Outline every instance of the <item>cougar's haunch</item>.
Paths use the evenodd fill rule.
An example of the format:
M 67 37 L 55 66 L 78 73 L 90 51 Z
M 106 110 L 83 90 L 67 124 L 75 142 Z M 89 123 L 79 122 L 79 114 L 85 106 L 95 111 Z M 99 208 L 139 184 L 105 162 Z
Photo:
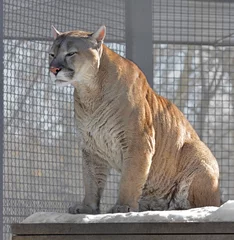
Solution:
M 82 144 L 83 164 L 83 173 L 85 192 L 85 197 L 82 203 L 76 204 L 69 209 L 69 213 L 91 213 L 96 214 L 100 212 L 100 201 L 110 169 L 114 168 L 121 173 L 117 202 L 109 212 L 120 212 L 154 210 L 181 209 L 206 206 L 220 206 L 219 185 L 218 181 L 219 175 L 218 165 L 215 158 L 207 147 L 199 138 L 195 131 L 180 110 L 168 100 L 156 94 L 150 87 L 145 76 L 139 68 L 131 61 L 122 57 L 103 44 L 107 28 L 103 26 L 93 33 L 78 31 L 73 31 L 62 33 L 53 28 L 54 42 L 50 52 L 50 69 L 52 78 L 58 86 L 66 86 L 70 84 L 74 86 L 74 97 L 75 117 L 77 124 L 79 140 Z

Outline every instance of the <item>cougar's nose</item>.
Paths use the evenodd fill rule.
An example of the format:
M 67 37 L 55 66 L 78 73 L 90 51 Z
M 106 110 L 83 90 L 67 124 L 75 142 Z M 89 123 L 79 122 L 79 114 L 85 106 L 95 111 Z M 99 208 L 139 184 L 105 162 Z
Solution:
M 59 72 L 61 69 L 61 68 L 54 67 L 50 67 L 50 71 L 56 76 Z

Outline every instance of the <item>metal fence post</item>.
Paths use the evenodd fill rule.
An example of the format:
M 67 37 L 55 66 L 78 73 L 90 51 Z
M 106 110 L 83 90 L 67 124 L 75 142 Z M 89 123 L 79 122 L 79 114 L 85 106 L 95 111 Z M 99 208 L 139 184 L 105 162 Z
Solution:
M 3 52 L 4 54 L 3 45 L 3 0 L 0 0 L 0 209 L 1 207 L 0 214 L 0 239 L 3 239 L 3 140 L 4 130 L 3 125 L 4 121 L 4 117 L 3 112 L 4 114 L 3 103 Z
M 152 31 L 152 0 L 126 0 L 126 10 L 125 14 L 126 24 L 126 57 L 131 60 L 135 62 L 141 69 L 145 74 L 150 85 L 153 86 L 153 54 Z

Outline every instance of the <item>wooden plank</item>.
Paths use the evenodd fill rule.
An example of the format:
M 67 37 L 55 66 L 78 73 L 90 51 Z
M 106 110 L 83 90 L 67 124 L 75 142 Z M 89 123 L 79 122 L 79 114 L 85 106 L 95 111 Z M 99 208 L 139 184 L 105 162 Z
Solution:
M 82 235 L 103 234 L 109 234 L 114 235 L 123 234 L 127 235 L 138 234 L 144 235 L 145 234 L 206 234 L 234 234 L 234 222 L 197 222 L 195 223 L 93 223 L 87 224 L 65 223 L 51 223 L 29 224 L 12 224 L 12 233 L 16 235 L 56 235 L 54 234 L 71 235 L 78 234 Z
M 16 236 L 11 239 L 13 240 L 111 240 L 143 240 L 229 240 L 234 239 L 234 235 L 230 235 L 85 235 L 58 235 L 36 236 Z

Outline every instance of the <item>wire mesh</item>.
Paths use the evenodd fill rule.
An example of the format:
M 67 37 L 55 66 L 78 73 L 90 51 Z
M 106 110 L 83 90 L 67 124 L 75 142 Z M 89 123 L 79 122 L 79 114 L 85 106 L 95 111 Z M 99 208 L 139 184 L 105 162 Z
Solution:
M 234 42 L 232 36 L 234 32 L 233 26 L 234 22 L 234 3 L 231 1 L 198 1 L 176 0 L 162 0 L 160 1 L 153 1 L 153 27 L 154 55 L 154 89 L 162 95 L 173 101 L 184 113 L 195 128 L 202 140 L 206 143 L 217 158 L 220 168 L 220 175 L 222 194 L 223 200 L 234 199 L 234 128 L 234 83 L 233 65 L 234 61 L 233 46 Z
M 107 45 L 122 55 L 125 56 L 124 31 L 124 1 L 35 1 L 29 0 L 19 1 L 6 1 L 4 3 L 4 124 L 5 128 L 4 137 L 4 190 L 3 194 L 4 200 L 3 212 L 4 216 L 4 239 L 10 239 L 10 223 L 19 222 L 36 211 L 67 212 L 68 206 L 77 201 L 82 201 L 84 193 L 82 179 L 81 160 L 79 146 L 76 137 L 76 131 L 73 113 L 73 91 L 72 87 L 58 88 L 53 85 L 49 77 L 48 68 L 48 50 L 51 44 L 51 24 L 55 25 L 60 31 L 66 31 L 74 29 L 81 29 L 89 31 L 96 31 L 103 23 L 107 25 L 108 32 L 107 37 Z M 112 170 L 102 202 L 104 212 L 113 204 L 117 194 L 116 189 L 118 175 Z
M 82 180 L 81 159 L 73 116 L 73 105 L 72 88 L 57 88 L 51 83 L 48 73 L 48 50 L 51 43 L 51 25 L 55 25 L 59 31 L 65 31 L 73 29 L 81 29 L 93 31 L 103 24 L 107 26 L 107 45 L 125 57 L 125 0 L 68 0 L 64 1 L 48 0 L 24 0 L 20 1 L 4 0 L 4 140 L 4 161 L 3 172 L 4 184 L 3 188 L 4 240 L 9 239 L 10 235 L 10 223 L 19 222 L 31 214 L 38 211 L 63 212 L 74 202 L 82 200 L 84 193 Z M 234 199 L 234 125 L 234 71 L 232 67 L 234 62 L 234 41 L 232 28 L 234 21 L 234 5 L 233 1 L 152 0 L 154 61 L 154 88 L 157 92 L 173 101 L 183 111 L 202 139 L 210 148 L 218 160 L 220 167 L 223 200 Z M 119 175 L 112 170 L 102 202 L 102 210 L 106 211 L 116 200 Z

